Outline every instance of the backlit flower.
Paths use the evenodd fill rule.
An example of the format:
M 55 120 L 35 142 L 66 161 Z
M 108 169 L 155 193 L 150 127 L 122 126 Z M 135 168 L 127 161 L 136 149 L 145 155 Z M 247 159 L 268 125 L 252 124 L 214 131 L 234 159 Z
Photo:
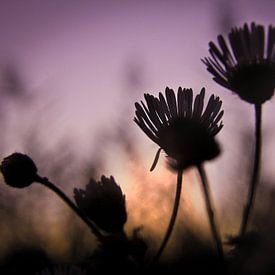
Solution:
M 200 93 L 193 102 L 193 93 L 192 89 L 183 89 L 179 86 L 177 97 L 172 89 L 166 88 L 165 92 L 165 96 L 159 92 L 159 98 L 149 94 L 144 95 L 146 103 L 135 103 L 136 109 L 134 120 L 150 139 L 160 146 L 167 154 L 170 160 L 170 163 L 173 168 L 182 169 L 192 165 L 198 165 L 206 160 L 210 160 L 218 156 L 220 151 L 219 146 L 213 137 L 222 129 L 223 125 L 220 121 L 223 115 L 223 111 L 220 111 L 222 102 L 219 98 L 212 95 L 209 100 L 207 106 L 203 112 L 204 104 L 205 89 L 203 88 Z M 151 171 L 154 167 L 158 158 L 160 150 L 159 149 Z
M 122 192 L 120 187 L 117 184 L 112 176 L 109 178 L 102 176 L 101 181 L 97 182 L 93 179 L 91 179 L 85 190 L 79 189 L 74 188 L 74 196 L 76 203 L 81 210 L 86 214 L 89 219 L 95 223 L 98 227 L 107 232 L 111 232 L 113 233 L 122 231 L 127 219 L 127 216 L 125 202 L 125 197 Z
M 209 52 L 211 56 L 202 60 L 207 67 L 207 70 L 214 76 L 213 79 L 222 86 L 236 93 L 244 100 L 250 103 L 256 104 L 260 104 L 268 100 L 273 96 L 275 87 L 275 28 L 270 25 L 268 29 L 267 39 L 265 36 L 265 31 L 263 26 L 252 23 L 250 27 L 246 24 L 241 28 L 233 28 L 228 36 L 229 44 L 222 35 L 217 36 L 218 43 L 218 47 L 212 42 L 209 43 Z
M 2 173 L 7 184 L 13 187 L 21 188 L 26 187 L 32 184 L 37 178 L 37 168 L 35 164 L 32 159 L 28 156 L 24 154 L 18 153 L 13 153 L 13 154 L 3 159 L 3 160 L 0 166 L 0 170 Z

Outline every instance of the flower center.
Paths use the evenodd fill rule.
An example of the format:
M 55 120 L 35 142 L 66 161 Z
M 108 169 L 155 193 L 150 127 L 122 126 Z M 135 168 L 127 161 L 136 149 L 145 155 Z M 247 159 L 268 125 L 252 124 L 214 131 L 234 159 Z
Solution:
M 160 131 L 159 135 L 160 145 L 170 157 L 177 161 L 177 165 L 183 168 L 193 165 L 197 165 L 205 160 L 209 160 L 217 156 L 220 152 L 218 144 L 216 143 L 214 139 L 209 133 L 207 128 L 200 122 L 196 120 L 188 119 L 184 119 L 180 118 L 182 119 L 177 119 L 171 122 L 171 124 Z
M 228 78 L 230 84 L 233 90 L 238 93 L 241 98 L 253 104 L 258 103 L 262 103 L 271 98 L 273 95 L 275 87 L 275 63 L 264 60 L 259 63 L 254 63 L 246 65 L 240 65 L 236 67 L 234 71 L 231 72 Z

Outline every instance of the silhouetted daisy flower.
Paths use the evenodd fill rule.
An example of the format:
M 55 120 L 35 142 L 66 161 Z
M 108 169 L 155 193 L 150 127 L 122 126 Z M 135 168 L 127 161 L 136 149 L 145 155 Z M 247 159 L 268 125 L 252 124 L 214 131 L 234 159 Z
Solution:
M 3 160 L 0 166 L 0 169 L 4 177 L 6 183 L 11 186 L 13 187 L 22 188 L 26 187 L 30 185 L 38 178 L 37 173 L 37 168 L 35 164 L 32 159 L 28 156 L 24 154 L 18 153 L 13 153 L 13 154 L 3 159 Z
M 261 134 L 262 104 L 273 96 L 275 87 L 275 28 L 271 24 L 268 29 L 267 38 L 265 38 L 265 31 L 263 26 L 252 23 L 250 27 L 246 24 L 241 28 L 233 28 L 228 36 L 230 47 L 221 34 L 218 37 L 219 48 L 212 42 L 209 43 L 209 50 L 211 57 L 202 60 L 207 67 L 208 71 L 214 75 L 214 80 L 221 85 L 231 90 L 239 95 L 241 99 L 253 104 L 255 109 L 255 139 L 254 162 L 249 186 L 247 202 L 243 212 L 243 215 L 240 232 L 240 236 L 244 235 L 247 229 L 248 222 L 251 216 L 251 212 L 255 199 L 256 189 L 260 172 L 261 154 Z
M 148 94 L 144 95 L 146 103 L 135 103 L 136 111 L 134 120 L 150 139 L 160 146 L 151 169 L 153 170 L 158 160 L 161 148 L 168 154 L 170 167 L 177 170 L 177 186 L 173 209 L 168 227 L 160 247 L 153 260 L 153 264 L 159 259 L 171 235 L 175 222 L 179 206 L 182 183 L 182 178 L 183 170 L 188 167 L 194 165 L 200 169 L 204 161 L 213 159 L 219 155 L 220 151 L 219 145 L 214 138 L 217 133 L 222 129 L 223 125 L 221 121 L 224 112 L 219 110 L 221 110 L 222 100 L 212 94 L 204 110 L 205 89 L 203 87 L 199 95 L 198 93 L 193 103 L 193 93 L 192 89 L 186 89 L 178 88 L 177 97 L 173 90 L 167 87 L 165 91 L 165 96 L 160 92 L 158 98 Z M 210 200 L 207 205 L 210 210 Z M 210 222 L 214 225 L 213 218 Z
M 218 35 L 218 47 L 212 42 L 209 43 L 209 52 L 211 56 L 202 60 L 207 67 L 207 70 L 214 76 L 213 79 L 219 84 L 238 94 L 244 100 L 250 103 L 256 104 L 260 104 L 268 100 L 273 96 L 275 87 L 275 28 L 269 25 L 267 39 L 265 37 L 265 31 L 263 26 L 252 23 L 249 28 L 247 23 L 241 28 L 233 28 L 228 36 L 229 44 L 222 35 Z
M 102 176 L 100 181 L 97 182 L 93 179 L 91 179 L 85 190 L 79 189 L 74 188 L 74 196 L 76 203 L 81 210 L 86 214 L 88 218 L 92 221 L 101 229 L 107 232 L 114 233 L 123 231 L 123 227 L 127 220 L 127 215 L 125 203 L 125 196 L 122 192 L 120 187 L 117 184 L 112 176 L 109 178 Z
M 169 163 L 172 168 L 183 169 L 192 165 L 198 165 L 204 161 L 213 159 L 220 153 L 220 149 L 214 137 L 221 129 L 224 125 L 220 121 L 223 115 L 223 111 L 220 111 L 222 103 L 219 97 L 211 96 L 204 111 L 204 102 L 205 90 L 203 87 L 200 93 L 193 102 L 193 93 L 192 89 L 186 89 L 178 88 L 177 99 L 173 90 L 167 87 L 165 91 L 165 96 L 159 92 L 159 98 L 149 94 L 144 95 L 146 103 L 135 103 L 136 109 L 134 120 L 149 138 L 160 146 L 151 170 L 156 166 L 160 151 L 162 148 L 167 154 L 169 158 Z

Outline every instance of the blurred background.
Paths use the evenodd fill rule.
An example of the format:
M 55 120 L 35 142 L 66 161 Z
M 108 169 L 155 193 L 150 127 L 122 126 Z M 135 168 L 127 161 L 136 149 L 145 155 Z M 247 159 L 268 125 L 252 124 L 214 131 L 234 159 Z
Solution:
M 234 234 L 238 231 L 242 209 L 247 190 L 248 175 L 253 149 L 253 133 L 254 111 L 252 106 L 239 100 L 237 96 L 214 83 L 200 59 L 208 55 L 208 43 L 215 40 L 218 34 L 227 34 L 233 26 L 238 26 L 255 21 L 266 26 L 274 24 L 275 2 L 271 0 L 254 1 L 250 0 L 227 1 L 223 0 L 200 1 L 196 0 L 144 1 L 87 1 L 59 0 L 53 1 L 31 0 L 0 0 L 0 117 L 1 133 L 0 154 L 1 158 L 16 151 L 23 152 L 33 157 L 42 176 L 46 176 L 58 185 L 73 199 L 73 187 L 84 188 L 90 177 L 100 178 L 101 174 L 113 175 L 126 194 L 128 213 L 127 231 L 131 232 L 137 226 L 143 225 L 142 233 L 151 243 L 150 249 L 155 250 L 166 229 L 174 198 L 176 175 L 167 169 L 163 153 L 154 172 L 148 172 L 158 147 L 134 124 L 134 103 L 143 99 L 143 94 L 164 92 L 166 86 L 176 89 L 180 86 L 193 89 L 196 94 L 205 86 L 208 98 L 213 92 L 222 99 L 225 112 L 223 120 L 225 126 L 218 136 L 223 152 L 219 158 L 206 165 L 218 220 L 223 237 Z M 1 177 L 0 192 L 0 257 L 2 261 L 17 247 L 26 245 L 41 246 L 48 256 L 59 261 L 77 260 L 89 254 L 95 247 L 93 236 L 77 217 L 52 193 L 37 184 L 21 190 L 16 190 L 4 185 Z M 189 232 L 212 244 L 204 203 L 196 170 L 190 168 L 184 175 L 181 207 L 173 239 L 169 245 L 180 249 L 183 244 L 175 241 L 177 236 Z M 274 99 L 264 105 L 263 123 L 264 135 L 263 147 L 262 186 L 266 187 L 259 190 L 258 201 L 256 214 L 268 208 L 273 188 L 275 151 L 273 119 L 275 114 Z

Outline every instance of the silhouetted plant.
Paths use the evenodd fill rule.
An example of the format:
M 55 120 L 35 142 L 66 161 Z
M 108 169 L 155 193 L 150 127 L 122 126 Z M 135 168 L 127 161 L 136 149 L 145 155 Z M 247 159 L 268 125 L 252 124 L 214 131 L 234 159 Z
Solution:
M 109 178 L 102 176 L 100 181 L 97 182 L 93 179 L 87 184 L 85 190 L 74 188 L 74 197 L 79 209 L 81 209 L 91 221 L 95 223 L 100 230 L 104 233 L 104 240 L 100 245 L 100 250 L 96 253 L 100 256 L 100 260 L 104 259 L 104 261 L 114 267 L 114 266 L 118 267 L 117 263 L 124 263 L 126 267 L 135 269 L 142 266 L 147 248 L 147 244 L 139 234 L 140 228 L 134 229 L 133 234 L 129 239 L 124 230 L 124 226 L 127 220 L 127 216 L 125 196 L 120 187 L 116 182 L 113 176 Z M 110 270 L 113 268 L 109 266 L 103 268 Z
M 38 179 L 37 172 L 37 168 L 35 164 L 31 158 L 26 155 L 19 153 L 15 153 L 3 159 L 0 169 L 4 177 L 6 183 L 11 186 L 14 187 L 19 188 L 23 188 L 28 186 Z
M 219 98 L 212 95 L 209 100 L 207 106 L 203 113 L 204 105 L 205 88 L 203 88 L 198 96 L 197 94 L 193 104 L 193 93 L 192 89 L 183 89 L 179 87 L 176 100 L 175 92 L 172 89 L 166 88 L 165 93 L 166 99 L 161 92 L 158 98 L 148 94 L 144 95 L 147 106 L 141 101 L 141 103 L 135 103 L 136 109 L 136 116 L 134 120 L 138 125 L 150 139 L 160 146 L 151 169 L 151 172 L 156 165 L 162 148 L 167 154 L 169 159 L 168 163 L 171 168 L 178 172 L 176 196 L 172 213 L 167 231 L 160 247 L 154 259 L 154 262 L 158 260 L 162 253 L 171 235 L 175 222 L 179 206 L 182 181 L 183 170 L 191 166 L 197 166 L 201 176 L 209 219 L 219 255 L 222 257 L 223 253 L 220 238 L 215 225 L 213 211 L 210 198 L 209 189 L 205 173 L 202 164 L 204 161 L 213 159 L 219 155 L 220 151 L 219 146 L 214 137 L 221 129 L 224 125 L 220 121 L 223 115 L 223 111 L 220 111 L 222 103 Z
M 214 76 L 213 80 L 224 87 L 238 94 L 241 99 L 253 104 L 261 104 L 270 99 L 274 95 L 275 81 L 275 54 L 274 50 L 275 40 L 275 28 L 269 25 L 267 43 L 265 40 L 265 32 L 263 26 L 252 23 L 250 27 L 246 24 L 241 28 L 233 28 L 228 36 L 230 47 L 228 47 L 227 43 L 222 35 L 218 36 L 219 49 L 213 42 L 209 42 L 209 52 L 211 56 L 202 60 L 207 67 L 207 70 Z
M 97 182 L 93 179 L 90 180 L 89 184 L 87 184 L 85 190 L 74 188 L 74 196 L 77 206 L 86 214 L 88 218 L 92 221 L 101 229 L 107 232 L 112 233 L 119 232 L 123 231 L 123 227 L 127 220 L 127 215 L 125 203 L 125 196 L 122 192 L 120 187 L 117 184 L 113 176 L 109 178 L 102 176 L 101 181 Z
M 47 187 L 56 193 L 83 221 L 91 228 L 92 232 L 96 235 L 99 240 L 103 240 L 103 236 L 95 226 L 86 216 L 57 186 L 52 183 L 46 178 L 38 175 L 36 166 L 32 159 L 26 155 L 19 153 L 14 153 L 9 156 L 5 158 L 2 162 L 0 166 L 0 170 L 2 173 L 7 184 L 13 187 L 21 188 L 26 187 L 30 185 L 35 182 L 41 183 L 43 185 Z
M 6 261 L 7 266 L 0 270 L 3 275 L 16 274 L 20 271 L 38 275 L 76 275 L 117 273 L 121 274 L 152 274 L 156 271 L 160 274 L 174 274 L 179 267 L 186 273 L 199 271 L 201 273 L 224 274 L 228 266 L 222 261 L 217 261 L 217 256 L 211 250 L 209 244 L 205 245 L 198 239 L 187 234 L 184 236 L 193 250 L 201 250 L 193 254 L 185 247 L 186 251 L 179 256 L 179 260 L 171 266 L 163 264 L 150 266 L 146 271 L 144 267 L 144 260 L 148 246 L 140 233 L 141 227 L 134 228 L 131 235 L 126 235 L 125 226 L 127 219 L 126 198 L 113 176 L 109 178 L 104 176 L 98 181 L 91 179 L 84 189 L 74 188 L 75 204 L 55 185 L 46 178 L 39 175 L 36 165 L 28 155 L 15 153 L 3 159 L 0 169 L 7 185 L 17 188 L 26 188 L 36 181 L 52 190 L 88 225 L 99 241 L 99 245 L 93 255 L 81 265 L 85 270 L 75 266 L 55 266 L 49 263 L 44 251 L 28 250 L 17 251 Z M 254 165 L 250 182 L 247 201 L 243 214 L 239 236 L 230 236 L 226 244 L 233 245 L 234 249 L 228 254 L 226 260 L 231 265 L 228 270 L 233 274 L 258 274 L 261 269 L 260 274 L 273 274 L 275 269 L 272 255 L 269 259 L 266 255 L 274 252 L 273 236 L 274 225 L 266 225 L 254 232 L 246 232 L 254 203 L 259 178 L 261 155 L 261 126 L 262 104 L 273 97 L 275 86 L 275 28 L 269 25 L 266 40 L 264 26 L 253 23 L 251 25 L 245 24 L 240 28 L 233 28 L 228 36 L 228 43 L 222 35 L 217 36 L 218 45 L 212 42 L 208 43 L 210 56 L 202 60 L 217 83 L 235 93 L 243 100 L 255 106 L 255 148 Z M 193 89 L 183 89 L 179 87 L 176 95 L 172 89 L 166 88 L 164 96 L 161 92 L 158 97 L 148 94 L 144 94 L 145 102 L 135 103 L 136 110 L 134 121 L 150 139 L 160 147 L 157 152 L 150 171 L 156 167 L 162 149 L 167 155 L 168 168 L 177 173 L 177 182 L 174 204 L 167 230 L 153 261 L 154 264 L 159 260 L 171 236 L 176 220 L 180 202 L 183 172 L 188 168 L 195 166 L 199 173 L 209 221 L 219 258 L 224 260 L 223 249 L 215 218 L 208 180 L 203 164 L 218 157 L 221 151 L 215 137 L 223 127 L 222 119 L 223 115 L 222 100 L 212 94 L 204 108 L 205 91 L 204 87 L 194 99 Z M 3 94 L 23 95 L 21 81 L 13 71 L 8 69 L 4 75 Z M 114 142 L 118 139 L 132 159 L 136 161 L 133 143 L 123 127 L 111 135 Z M 65 161 L 60 161 L 56 169 L 60 171 Z M 257 261 L 258 269 L 252 264 L 255 258 Z M 272 216 L 269 212 L 262 219 Z M 92 162 L 98 164 L 98 159 Z M 44 269 L 47 264 L 49 269 Z
M 211 57 L 202 59 L 203 63 L 207 66 L 207 70 L 214 76 L 214 80 L 222 86 L 238 94 L 240 98 L 255 105 L 255 148 L 254 165 L 250 182 L 247 201 L 243 214 L 240 231 L 240 235 L 244 235 L 246 232 L 251 210 L 253 206 L 260 169 L 261 153 L 261 126 L 262 104 L 273 96 L 275 87 L 275 28 L 270 25 L 268 29 L 268 38 L 265 42 L 265 31 L 263 26 L 252 23 L 250 27 L 246 24 L 241 28 L 233 28 L 228 36 L 231 48 L 230 49 L 222 35 L 218 36 L 219 49 L 213 42 L 209 42 L 209 52 Z

